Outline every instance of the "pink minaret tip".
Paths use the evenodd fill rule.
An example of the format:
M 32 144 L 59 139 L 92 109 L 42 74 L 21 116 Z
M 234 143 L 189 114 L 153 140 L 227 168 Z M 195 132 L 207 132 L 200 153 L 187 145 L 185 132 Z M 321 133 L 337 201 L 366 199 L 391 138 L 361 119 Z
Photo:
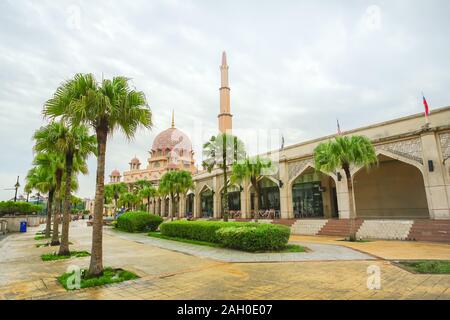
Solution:
M 227 52 L 223 51 L 222 56 L 222 66 L 226 66 L 227 64 L 226 53 Z

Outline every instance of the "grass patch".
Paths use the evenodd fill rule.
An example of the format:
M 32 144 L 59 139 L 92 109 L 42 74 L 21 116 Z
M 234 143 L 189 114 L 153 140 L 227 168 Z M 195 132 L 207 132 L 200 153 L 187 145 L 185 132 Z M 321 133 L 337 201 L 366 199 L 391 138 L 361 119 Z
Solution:
M 214 247 L 227 248 L 221 244 L 209 242 L 189 239 L 180 238 L 176 237 L 171 237 L 163 235 L 159 232 L 150 232 L 149 231 L 148 236 L 161 239 L 168 240 L 176 241 L 185 243 L 205 246 Z M 279 251 L 264 251 L 267 252 L 276 252 L 280 253 L 297 252 L 306 252 L 305 248 L 299 245 L 295 244 L 288 244 L 285 248 Z
M 80 289 L 85 288 L 104 285 L 109 284 L 122 282 L 139 278 L 140 277 L 132 272 L 121 269 L 105 268 L 102 276 L 98 277 L 87 277 L 87 270 L 82 268 L 81 273 Z M 65 273 L 58 278 L 59 283 L 67 290 L 75 290 L 73 289 L 69 289 L 67 285 L 70 281 L 69 277 L 73 276 L 74 272 L 70 273 Z
M 296 244 L 288 244 L 284 250 L 283 250 L 279 252 L 306 252 L 306 248 Z
M 214 247 L 224 247 L 220 244 L 205 241 L 203 241 L 188 239 L 176 237 L 172 237 L 163 235 L 159 232 L 150 232 L 149 231 L 148 236 L 167 240 L 171 240 L 185 243 Z
M 434 260 L 418 260 L 416 261 L 398 261 L 397 263 L 409 271 L 417 273 L 426 274 L 450 274 L 450 261 Z
M 45 239 L 45 235 L 36 234 L 34 238 L 34 240 L 39 240 L 37 241 L 41 240 L 44 240 Z
M 372 242 L 372 240 L 364 239 L 360 239 L 352 240 L 348 238 L 343 239 L 335 240 L 338 241 L 350 242 L 359 243 L 363 243 Z
M 41 259 L 44 261 L 51 261 L 67 259 L 74 257 L 83 257 L 90 256 L 90 253 L 86 251 L 72 251 L 71 250 L 70 255 L 59 255 L 56 253 L 45 254 L 41 255 Z

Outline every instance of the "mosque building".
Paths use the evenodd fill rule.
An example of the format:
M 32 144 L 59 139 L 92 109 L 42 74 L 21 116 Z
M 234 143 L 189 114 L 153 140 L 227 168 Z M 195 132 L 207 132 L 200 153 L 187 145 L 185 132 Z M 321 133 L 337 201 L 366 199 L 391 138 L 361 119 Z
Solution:
M 269 157 L 276 153 L 278 160 L 276 173 L 259 179 L 260 198 L 256 199 L 254 190 L 248 182 L 229 186 L 229 204 L 231 219 L 248 221 L 255 216 L 255 200 L 259 203 L 258 216 L 268 222 L 285 224 L 291 226 L 292 233 L 310 235 L 347 235 L 350 227 L 350 218 L 356 218 L 357 236 L 365 238 L 403 239 L 439 241 L 450 241 L 450 106 L 430 111 L 427 124 L 423 113 L 416 114 L 343 132 L 342 136 L 363 135 L 372 140 L 378 159 L 378 164 L 369 170 L 354 165 L 351 169 L 353 187 L 349 195 L 345 175 L 341 169 L 331 174 L 315 170 L 313 150 L 319 143 L 332 139 L 337 135 L 326 136 L 288 146 L 262 155 Z M 186 194 L 176 201 L 176 212 L 180 217 L 191 216 L 197 219 L 218 219 L 222 217 L 223 176 L 220 168 L 209 172 L 196 172 L 191 142 L 188 137 L 174 126 L 173 120 L 172 127 L 160 133 L 154 140 L 146 170 L 141 168 L 139 159 L 133 158 L 130 162 L 130 170 L 123 172 L 123 182 L 131 183 L 139 179 L 147 179 L 157 184 L 162 174 L 170 170 L 184 169 L 192 172 L 195 186 Z M 230 93 L 227 58 L 224 51 L 221 66 L 220 106 L 218 118 L 218 132 L 232 132 L 232 116 L 230 108 Z M 151 198 L 150 211 L 162 216 L 168 216 L 171 201 L 167 196 Z M 111 183 L 121 181 L 121 173 L 116 170 L 111 173 Z M 350 204 L 356 216 L 350 217 Z

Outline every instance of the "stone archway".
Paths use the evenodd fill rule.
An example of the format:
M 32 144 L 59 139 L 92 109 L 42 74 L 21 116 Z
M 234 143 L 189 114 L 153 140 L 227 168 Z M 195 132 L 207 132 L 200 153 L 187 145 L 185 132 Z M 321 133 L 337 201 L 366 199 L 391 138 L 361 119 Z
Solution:
M 242 216 L 241 201 L 241 194 L 242 190 L 240 185 L 236 184 L 235 184 L 228 186 L 228 199 L 229 217 L 232 218 L 239 218 Z M 220 192 L 219 212 L 222 213 L 223 209 L 223 202 L 224 188 L 223 185 L 220 191 Z
M 199 194 L 199 217 L 202 218 L 212 218 L 214 214 L 214 193 L 212 189 L 207 185 L 205 185 L 202 189 Z
M 188 192 L 187 196 L 186 197 L 186 211 L 185 209 L 186 216 L 191 217 L 192 217 L 194 213 L 195 197 L 195 196 L 193 192 Z
M 293 215 L 294 218 L 338 218 L 339 214 L 338 206 L 336 181 L 332 176 L 316 170 L 313 166 L 307 166 L 301 171 L 294 178 L 289 181 L 289 189 Z
M 355 171 L 353 175 L 353 185 L 356 214 L 357 218 L 384 218 L 393 219 L 397 218 L 402 219 L 429 218 L 429 211 L 422 169 L 418 164 L 413 163 L 404 160 L 397 156 L 395 158 L 380 151 L 378 154 L 379 163 L 368 170 L 361 168 Z
M 258 180 L 260 191 L 260 195 L 258 201 L 259 208 L 259 212 L 258 217 L 263 218 L 271 219 L 280 218 L 280 189 L 277 180 L 271 177 L 264 176 Z M 255 213 L 254 211 L 256 198 L 254 188 L 251 186 L 249 186 L 250 190 L 250 203 L 251 215 L 253 218 Z

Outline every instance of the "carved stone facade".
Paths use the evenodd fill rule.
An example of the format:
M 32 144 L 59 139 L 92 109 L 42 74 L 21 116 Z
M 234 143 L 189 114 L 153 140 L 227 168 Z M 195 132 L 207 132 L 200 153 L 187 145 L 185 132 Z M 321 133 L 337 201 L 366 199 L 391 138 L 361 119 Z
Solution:
M 442 152 L 443 159 L 446 160 L 450 158 L 450 132 L 446 132 L 439 135 L 440 144 Z
M 288 163 L 288 172 L 289 180 L 291 180 L 296 177 L 299 173 L 307 167 L 309 166 L 313 166 L 314 162 L 314 158 L 306 158 L 308 159 L 304 159 L 297 161 Z
M 379 150 L 379 149 L 388 151 L 398 155 L 418 162 L 423 165 L 422 148 L 422 144 L 420 138 L 413 138 L 415 139 L 403 140 L 384 144 L 376 146 L 376 149 Z

